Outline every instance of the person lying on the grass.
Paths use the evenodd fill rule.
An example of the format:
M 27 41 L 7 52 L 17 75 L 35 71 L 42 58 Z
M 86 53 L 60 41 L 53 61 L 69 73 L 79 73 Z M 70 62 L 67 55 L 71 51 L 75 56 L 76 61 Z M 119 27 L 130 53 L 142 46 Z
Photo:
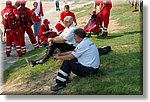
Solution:
M 66 81 L 67 81 L 70 74 L 72 72 L 77 75 L 83 77 L 90 75 L 94 75 L 98 71 L 100 63 L 100 59 L 98 50 L 94 43 L 92 42 L 87 38 L 86 39 L 86 35 L 84 31 L 84 30 L 79 28 L 74 31 L 74 38 L 78 44 L 76 48 L 72 51 L 70 51 L 63 53 L 58 53 L 53 56 L 57 59 L 59 59 L 64 60 L 62 65 L 59 70 L 56 78 L 56 82 L 57 84 L 51 87 L 51 91 L 57 91 L 66 87 Z
M 40 45 L 40 46 L 44 46 L 42 45 L 49 42 L 48 41 L 47 42 L 48 38 L 53 38 L 57 36 L 56 32 L 52 31 L 53 30 L 49 28 L 50 21 L 49 23 L 48 19 L 44 19 L 43 22 L 43 23 L 40 27 L 40 31 L 38 37 L 38 41 Z
M 31 60 L 27 58 L 25 58 L 27 63 L 28 63 L 33 67 L 38 64 L 42 64 L 50 58 L 50 56 L 52 56 L 55 50 L 58 49 L 60 50 L 58 51 L 64 52 L 69 51 L 73 51 L 75 48 L 77 44 L 74 38 L 74 31 L 76 28 L 73 24 L 73 18 L 71 16 L 67 16 L 64 18 L 64 22 L 63 22 L 66 28 L 64 30 L 60 35 L 54 38 L 49 38 L 48 41 L 50 45 L 48 48 L 46 53 L 40 58 L 36 60 Z

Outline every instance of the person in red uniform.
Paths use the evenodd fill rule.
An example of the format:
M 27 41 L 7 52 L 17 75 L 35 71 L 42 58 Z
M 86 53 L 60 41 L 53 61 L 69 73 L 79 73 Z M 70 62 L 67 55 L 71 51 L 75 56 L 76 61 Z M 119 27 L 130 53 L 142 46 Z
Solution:
M 15 12 L 14 11 L 13 7 L 14 8 L 12 5 L 12 2 L 8 0 L 7 2 L 6 0 L 6 5 L 5 10 L 4 8 L 1 12 L 2 20 L 4 26 L 5 32 L 3 33 L 6 33 L 6 56 L 9 57 L 11 52 L 12 43 L 13 41 L 16 49 L 16 51 L 19 57 L 23 56 L 22 55 L 22 54 L 18 38 L 19 30 L 18 28 L 17 17 L 16 15 L 19 15 Z
M 43 22 L 44 23 L 40 26 L 39 39 L 40 46 L 41 46 L 45 43 L 47 43 L 48 38 L 53 38 L 57 36 L 56 32 L 52 31 L 53 30 L 49 28 L 50 21 L 49 23 L 48 19 L 44 19 Z
M 71 16 L 73 19 L 75 27 L 76 25 L 77 27 L 77 23 L 76 19 L 75 14 L 68 9 L 70 9 L 69 5 L 65 5 L 64 7 L 64 11 L 62 13 L 61 11 L 59 23 L 56 24 L 55 27 L 57 30 L 59 35 L 65 28 L 65 27 L 63 23 L 65 17 L 67 16 Z
M 96 7 L 99 6 L 100 11 L 97 15 L 97 19 L 101 18 L 102 22 L 104 23 L 104 27 L 102 37 L 106 37 L 108 34 L 108 29 L 109 21 L 110 11 L 112 7 L 112 3 L 111 0 L 94 0 L 94 10 L 92 10 L 96 12 Z
M 21 46 L 23 53 L 26 53 L 25 42 L 25 36 L 24 38 L 25 34 L 25 31 L 27 33 L 29 37 L 31 42 L 33 45 L 35 49 L 39 47 L 39 46 L 34 36 L 33 31 L 31 27 L 33 25 L 32 18 L 32 13 L 29 8 L 25 7 L 27 1 L 23 0 L 24 1 L 20 1 L 20 3 L 21 7 L 18 9 L 19 13 L 19 18 L 20 24 L 23 30 L 23 32 L 21 36 L 22 36 L 23 40 L 21 42 Z
M 19 25 L 19 14 L 18 9 L 20 5 L 20 0 L 17 0 L 13 6 L 12 5 L 13 9 L 13 12 L 17 15 L 15 15 L 17 18 L 17 22 Z M 21 35 L 22 32 L 23 34 L 21 26 L 18 26 L 19 31 L 18 36 L 17 36 L 19 40 L 19 45 L 22 40 Z M 12 47 L 15 47 L 14 42 L 12 42 Z
M 20 5 L 20 1 L 18 0 L 17 0 L 13 6 L 14 11 L 15 15 L 16 13 L 19 14 L 18 9 Z M 16 15 L 17 19 L 19 19 L 19 15 Z
M 30 11 L 32 11 L 32 20 L 34 24 L 33 23 L 34 33 L 35 38 L 39 39 L 38 38 L 38 35 L 40 30 L 41 20 L 41 16 L 43 15 L 42 12 L 39 12 L 39 14 L 36 14 L 36 10 L 38 5 L 38 2 L 34 2 L 33 4 L 34 8 Z

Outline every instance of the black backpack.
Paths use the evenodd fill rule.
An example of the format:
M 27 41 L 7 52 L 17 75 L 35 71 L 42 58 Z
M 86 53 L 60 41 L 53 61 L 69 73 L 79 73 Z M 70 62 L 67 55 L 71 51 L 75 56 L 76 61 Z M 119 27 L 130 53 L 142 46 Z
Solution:
M 20 18 L 20 23 L 22 27 L 32 26 L 33 24 L 32 20 L 28 17 L 27 13 L 27 9 L 29 8 L 24 7 L 23 9 L 22 7 L 18 10 L 20 15 L 20 16 L 19 20 Z
M 112 46 L 105 46 L 98 48 L 99 55 L 102 56 L 100 55 L 105 55 L 106 54 L 112 50 L 111 47 Z

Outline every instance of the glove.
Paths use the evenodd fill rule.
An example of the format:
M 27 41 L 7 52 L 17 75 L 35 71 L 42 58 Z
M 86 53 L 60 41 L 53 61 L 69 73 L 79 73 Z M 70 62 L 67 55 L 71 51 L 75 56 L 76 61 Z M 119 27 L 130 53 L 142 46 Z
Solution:
M 92 11 L 92 15 L 95 15 L 96 13 L 96 11 Z

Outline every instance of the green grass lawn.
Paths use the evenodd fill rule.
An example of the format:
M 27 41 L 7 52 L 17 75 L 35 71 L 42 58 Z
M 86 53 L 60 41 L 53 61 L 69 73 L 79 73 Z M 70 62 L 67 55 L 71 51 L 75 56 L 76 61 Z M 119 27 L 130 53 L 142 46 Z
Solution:
M 142 39 L 143 41 L 142 20 L 142 14 L 138 12 L 134 13 L 130 11 L 132 11 L 129 4 L 124 2 L 120 3 L 114 4 L 113 8 L 111 12 L 111 20 L 115 20 L 118 22 L 119 26 L 124 26 L 124 29 L 120 29 L 117 33 L 110 33 L 107 39 L 101 39 L 98 37 L 90 37 L 90 38 L 96 45 L 98 47 L 109 45 L 112 47 L 112 51 L 109 54 L 101 56 L 101 68 L 97 74 L 96 75 L 83 78 L 76 76 L 71 78 L 71 83 L 68 84 L 67 88 L 64 89 L 60 91 L 48 94 L 99 94 L 112 95 L 116 94 L 123 95 L 128 95 L 132 94 L 141 95 L 143 94 L 143 60 Z M 23 56 L 15 63 L 6 70 L 4 72 L 4 78 L 5 83 L 11 82 L 14 80 L 19 79 L 15 82 L 25 82 L 34 78 L 40 75 L 49 71 L 54 71 L 60 67 L 62 61 L 56 60 L 52 58 L 50 58 L 48 62 L 47 62 L 42 65 L 38 65 L 33 68 L 26 64 L 26 63 Z M 88 15 L 91 11 L 91 7 L 94 5 L 92 4 L 93 5 L 88 5 L 79 9 L 72 10 L 74 11 L 78 19 L 85 17 L 91 17 Z M 39 50 L 33 51 L 28 52 L 26 56 L 32 59 L 38 58 L 40 56 L 44 53 L 45 53 L 45 49 L 41 48 Z M 83 27 L 86 23 L 84 20 L 80 21 L 80 25 L 77 26 L 79 27 Z

